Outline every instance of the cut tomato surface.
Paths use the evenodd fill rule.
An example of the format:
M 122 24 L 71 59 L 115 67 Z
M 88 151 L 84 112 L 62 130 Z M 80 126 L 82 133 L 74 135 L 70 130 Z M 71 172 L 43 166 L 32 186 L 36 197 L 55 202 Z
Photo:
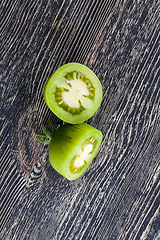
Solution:
M 77 63 L 69 63 L 62 66 L 55 71 L 48 80 L 45 85 L 43 93 L 44 99 L 46 103 L 53 113 L 62 120 L 68 123 L 76 124 L 81 123 L 87 120 L 94 115 L 94 114 L 99 108 L 102 101 L 102 87 L 100 82 L 94 72 L 84 65 Z

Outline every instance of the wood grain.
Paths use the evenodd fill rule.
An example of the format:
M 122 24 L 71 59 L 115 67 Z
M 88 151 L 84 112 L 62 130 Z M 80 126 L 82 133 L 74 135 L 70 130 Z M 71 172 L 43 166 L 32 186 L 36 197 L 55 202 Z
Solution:
M 0 145 L 0 229 L 0 239 L 11 240 L 30 240 L 34 239 L 75 240 L 110 240 L 114 239 L 137 240 L 151 239 L 158 240 L 160 236 L 160 58 L 160 2 L 156 0 L 143 1 L 131 0 L 127 1 L 119 0 L 104 1 L 100 0 L 78 1 L 68 0 L 1 0 L 0 5 Z M 58 67 L 68 62 L 79 62 L 91 68 L 97 75 L 102 83 L 103 91 L 103 98 L 101 106 L 94 116 L 86 122 L 102 131 L 103 139 L 100 149 L 92 164 L 83 176 L 75 181 L 68 181 L 58 174 L 49 164 L 48 151 L 48 146 L 38 143 L 35 138 L 35 131 L 41 131 L 41 121 L 49 130 L 48 119 L 57 127 L 64 123 L 49 110 L 43 100 L 43 88 L 47 79 Z

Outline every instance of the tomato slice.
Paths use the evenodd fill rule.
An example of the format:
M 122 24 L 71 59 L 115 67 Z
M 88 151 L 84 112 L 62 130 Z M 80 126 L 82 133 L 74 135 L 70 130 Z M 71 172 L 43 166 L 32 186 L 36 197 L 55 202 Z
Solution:
M 44 99 L 46 103 L 52 112 L 58 117 L 65 122 L 75 124 L 82 123 L 92 117 L 99 107 L 102 101 L 102 87 L 100 82 L 94 72 L 84 65 L 77 63 L 69 63 L 62 66 L 55 71 L 48 80 L 45 85 L 43 93 Z

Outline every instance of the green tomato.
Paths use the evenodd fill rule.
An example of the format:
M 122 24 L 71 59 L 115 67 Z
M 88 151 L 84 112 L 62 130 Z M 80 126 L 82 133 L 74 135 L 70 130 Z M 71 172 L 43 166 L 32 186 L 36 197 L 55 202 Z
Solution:
M 53 168 L 60 174 L 69 180 L 74 180 L 80 177 L 87 169 L 91 163 L 95 156 L 100 146 L 103 137 L 101 132 L 93 127 L 85 123 L 80 124 L 76 124 L 74 125 L 66 124 L 57 129 L 54 133 L 51 133 L 42 126 L 43 130 L 45 134 L 36 134 L 36 136 L 44 136 L 48 138 L 47 142 L 38 138 L 37 139 L 38 141 L 49 144 L 49 160 Z
M 44 99 L 47 105 L 54 114 L 62 120 L 68 123 L 75 124 L 82 123 L 92 117 L 99 107 L 102 101 L 102 87 L 100 82 L 94 72 L 87 67 L 81 64 L 77 63 L 69 63 L 62 66 L 55 71 L 48 80 L 45 85 L 43 93 Z

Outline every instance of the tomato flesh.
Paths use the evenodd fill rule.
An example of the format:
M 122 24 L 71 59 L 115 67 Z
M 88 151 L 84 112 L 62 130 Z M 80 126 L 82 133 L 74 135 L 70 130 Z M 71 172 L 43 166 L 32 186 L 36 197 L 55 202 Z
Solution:
M 101 84 L 99 80 L 92 70 L 85 66 L 81 64 L 77 63 L 69 63 L 62 66 L 55 71 L 48 80 L 45 85 L 43 94 L 45 102 L 54 114 L 58 117 L 64 121 L 68 123 L 77 124 L 82 123 L 92 117 L 97 110 L 100 106 L 102 99 L 102 88 Z

